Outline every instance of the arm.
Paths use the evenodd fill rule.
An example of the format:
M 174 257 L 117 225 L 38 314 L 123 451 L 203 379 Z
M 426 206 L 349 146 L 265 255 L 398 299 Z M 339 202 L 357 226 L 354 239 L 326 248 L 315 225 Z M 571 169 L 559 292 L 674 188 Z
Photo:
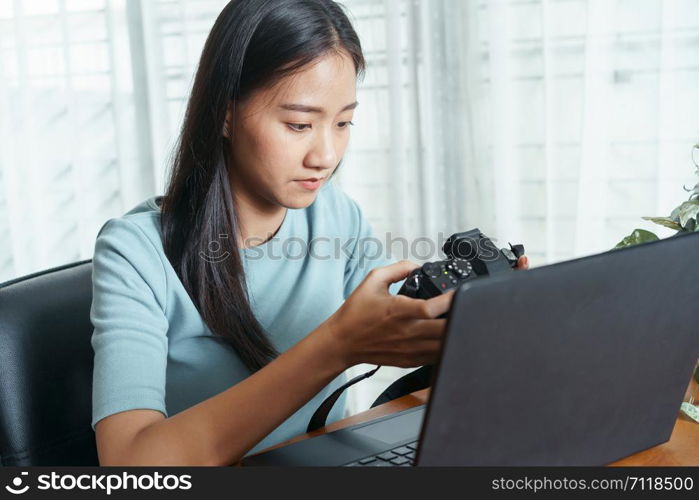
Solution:
M 101 420 L 96 427 L 100 465 L 227 465 L 236 462 L 259 441 L 309 400 L 345 368 L 363 362 L 392 366 L 409 367 L 433 363 L 439 352 L 445 320 L 436 318 L 448 309 L 452 293 L 426 300 L 390 295 L 387 286 L 407 276 L 415 267 L 411 262 L 402 261 L 390 266 L 373 269 L 337 312 L 301 341 L 256 373 L 229 389 L 167 419 L 137 410 L 114 414 Z
M 156 412 L 160 417 L 157 421 L 146 423 L 147 416 L 129 411 L 113 415 L 100 421 L 96 427 L 100 465 L 229 465 L 239 461 L 246 453 L 329 383 L 347 367 L 341 355 L 333 346 L 329 323 L 327 322 L 263 368 L 243 381 L 215 396 L 168 418 Z M 122 421 L 127 418 L 134 419 L 136 414 L 143 424 L 133 423 L 137 431 L 125 440 Z
M 168 285 L 161 260 L 146 234 L 128 220 L 115 220 L 104 227 L 97 239 L 93 263 L 93 298 L 91 320 L 95 328 L 92 339 L 95 355 L 93 387 L 93 419 L 101 465 L 154 464 L 227 464 L 238 459 L 334 379 L 346 366 L 335 356 L 325 323 L 267 366 L 245 380 L 175 415 L 167 416 L 165 394 L 169 320 L 166 314 Z

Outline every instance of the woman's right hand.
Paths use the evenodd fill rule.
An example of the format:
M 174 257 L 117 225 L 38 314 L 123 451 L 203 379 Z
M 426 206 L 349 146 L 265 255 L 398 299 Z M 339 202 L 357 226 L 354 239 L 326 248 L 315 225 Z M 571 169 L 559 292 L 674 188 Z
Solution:
M 362 363 L 401 367 L 405 368 L 433 364 L 437 361 L 447 319 L 435 319 L 449 309 L 454 291 L 426 300 L 412 298 L 402 295 L 391 295 L 388 290 L 389 285 L 405 278 L 415 269 L 421 266 L 406 260 L 402 260 L 394 264 L 373 269 L 336 312 L 327 321 L 334 343 L 347 367 Z

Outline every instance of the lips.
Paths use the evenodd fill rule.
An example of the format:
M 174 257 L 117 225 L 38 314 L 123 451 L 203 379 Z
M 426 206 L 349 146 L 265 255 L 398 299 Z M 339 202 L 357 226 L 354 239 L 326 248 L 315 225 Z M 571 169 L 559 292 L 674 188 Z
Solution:
M 300 186 L 308 190 L 313 191 L 317 190 L 321 186 L 323 178 L 309 178 L 307 179 L 297 180 Z

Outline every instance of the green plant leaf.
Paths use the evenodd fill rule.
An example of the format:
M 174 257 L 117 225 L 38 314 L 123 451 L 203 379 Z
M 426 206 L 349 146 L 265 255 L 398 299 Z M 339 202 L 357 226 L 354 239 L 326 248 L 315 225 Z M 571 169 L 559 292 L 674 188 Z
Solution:
M 694 219 L 694 225 L 696 225 L 696 219 L 699 212 L 699 200 L 690 200 L 692 201 L 687 201 L 681 204 L 679 213 L 680 217 L 680 224 L 684 229 L 687 225 L 690 219 Z
M 629 235 L 622 239 L 614 248 L 622 248 L 658 240 L 658 236 L 651 232 L 646 230 L 637 228 Z
M 675 223 L 679 224 L 679 218 L 680 210 L 681 206 L 678 206 L 671 212 L 670 217 Z
M 679 223 L 672 219 L 667 217 L 641 217 L 645 220 L 648 220 L 662 226 L 679 231 L 683 230 Z
M 685 191 L 690 193 L 689 198 L 690 200 L 694 200 L 698 195 L 699 197 L 699 184 L 698 182 L 692 189 L 686 188 L 688 187 L 682 186 Z M 699 175 L 699 169 L 695 172 Z

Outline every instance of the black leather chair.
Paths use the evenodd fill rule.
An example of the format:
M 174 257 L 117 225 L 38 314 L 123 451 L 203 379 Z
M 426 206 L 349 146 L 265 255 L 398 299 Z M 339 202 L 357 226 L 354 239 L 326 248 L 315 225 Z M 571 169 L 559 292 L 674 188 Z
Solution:
M 36 273 L 0 284 L 0 466 L 31 466 L 98 465 L 95 436 L 91 426 L 91 404 L 93 353 L 90 342 L 93 328 L 89 317 L 92 295 L 91 277 L 92 261 L 86 260 Z

